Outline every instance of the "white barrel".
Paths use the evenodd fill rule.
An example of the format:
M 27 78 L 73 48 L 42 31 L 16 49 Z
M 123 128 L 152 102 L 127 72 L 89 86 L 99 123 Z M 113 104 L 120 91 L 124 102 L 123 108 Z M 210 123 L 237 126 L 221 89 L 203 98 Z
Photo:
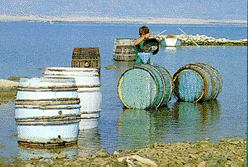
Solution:
M 79 124 L 79 128 L 80 130 L 85 129 L 90 129 L 94 128 L 98 126 L 98 120 L 100 116 L 102 96 L 100 87 L 101 85 L 98 70 L 95 68 L 78 68 L 56 67 L 48 67 L 43 73 L 44 78 L 45 77 L 68 77 L 75 78 L 77 89 L 78 87 L 78 95 L 80 99 L 81 111 L 81 120 Z
M 27 147 L 50 148 L 50 147 L 65 146 L 73 145 L 77 143 L 78 133 L 79 129 L 80 113 L 80 100 L 78 96 L 76 84 L 75 79 L 71 78 L 46 78 L 43 77 L 39 78 L 21 78 L 18 88 L 17 96 L 15 102 L 15 116 L 18 134 L 18 141 L 19 145 Z

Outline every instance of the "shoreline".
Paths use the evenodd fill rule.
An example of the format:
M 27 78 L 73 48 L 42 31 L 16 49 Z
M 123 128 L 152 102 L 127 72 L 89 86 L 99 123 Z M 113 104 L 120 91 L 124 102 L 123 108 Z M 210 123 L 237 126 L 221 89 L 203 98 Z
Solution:
M 6 165 L 13 166 L 17 165 L 24 166 L 82 166 L 168 166 L 172 165 L 181 166 L 214 166 L 218 165 L 225 166 L 241 166 L 246 165 L 247 159 L 246 161 L 247 150 L 246 152 L 247 138 L 241 139 L 220 139 L 220 141 L 216 143 L 212 143 L 208 137 L 204 140 L 198 141 L 192 143 L 187 141 L 174 143 L 157 143 L 149 144 L 145 147 L 140 149 L 128 150 L 123 150 L 115 151 L 112 153 L 107 152 L 103 149 L 101 149 L 94 154 L 85 155 L 81 155 L 77 157 L 72 158 L 68 157 L 68 155 L 60 153 L 56 153 L 51 157 L 39 157 L 39 156 L 27 159 L 27 160 L 18 159 L 18 155 L 12 162 L 4 163 L 5 159 L 0 159 L 0 165 Z
M 64 16 L 66 17 L 58 16 L 16 16 L 4 15 L 0 15 L 0 21 L 5 22 L 11 21 L 16 22 L 20 21 L 35 22 L 51 22 L 49 23 L 58 22 L 77 22 L 98 23 L 126 23 L 147 24 L 244 24 L 245 27 L 247 23 L 247 20 L 210 20 L 196 19 L 176 18 L 151 18 L 153 17 L 146 18 L 148 17 L 140 18 L 135 18 L 127 17 L 123 18 L 111 17 L 96 17 L 76 16 Z

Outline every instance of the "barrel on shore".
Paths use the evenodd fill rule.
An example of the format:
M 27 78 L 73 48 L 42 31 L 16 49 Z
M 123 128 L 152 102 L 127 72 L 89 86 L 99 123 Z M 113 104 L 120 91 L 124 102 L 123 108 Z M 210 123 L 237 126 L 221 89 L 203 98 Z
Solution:
M 76 82 L 77 90 L 80 100 L 81 110 L 80 108 L 81 114 L 81 120 L 79 124 L 79 128 L 80 130 L 84 129 L 88 129 L 95 128 L 98 124 L 98 120 L 100 116 L 102 96 L 100 87 L 101 85 L 98 70 L 95 68 L 77 68 L 57 67 L 49 67 L 43 72 L 43 76 L 46 77 L 68 78 L 74 78 Z
M 218 71 L 213 67 L 204 63 L 196 63 L 192 64 L 189 64 L 184 66 L 177 70 L 173 77 L 173 81 L 175 86 L 174 90 L 174 94 L 178 101 L 192 102 L 197 103 L 195 102 L 200 102 L 212 100 L 216 99 L 222 90 L 223 84 L 221 77 Z
M 121 101 L 125 107 L 130 108 L 137 109 L 141 109 L 158 108 L 166 105 L 170 100 L 172 96 L 173 86 L 172 78 L 169 72 L 164 68 L 160 66 L 156 65 L 143 64 L 139 64 L 134 66 L 123 73 L 119 80 L 118 85 L 118 94 Z
M 48 148 L 73 145 L 77 143 L 78 131 L 79 131 L 80 111 L 80 100 L 78 96 L 76 84 L 75 79 L 71 78 L 46 78 L 43 77 L 39 78 L 21 78 L 19 86 L 15 103 L 15 116 L 18 134 L 18 144 L 25 147 Z

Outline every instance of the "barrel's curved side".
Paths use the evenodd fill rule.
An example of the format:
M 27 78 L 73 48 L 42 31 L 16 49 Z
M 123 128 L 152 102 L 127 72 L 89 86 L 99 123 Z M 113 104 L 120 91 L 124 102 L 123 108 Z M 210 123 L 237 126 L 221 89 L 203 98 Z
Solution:
M 198 68 L 194 67 L 191 65 L 187 65 L 182 67 L 174 74 L 173 79 L 173 81 L 175 85 L 174 94 L 177 99 L 180 100 L 185 101 L 181 98 L 180 97 L 180 93 L 178 89 L 178 85 L 179 85 L 178 81 L 178 77 L 181 75 L 179 74 L 185 70 L 191 70 L 195 72 L 195 74 L 198 74 L 198 77 L 196 77 L 204 83 L 204 85 L 202 89 L 201 91 L 200 89 L 200 94 L 202 94 L 198 97 L 195 98 L 198 98 L 191 101 L 195 103 L 201 100 L 205 95 L 206 97 L 206 95 L 208 91 L 208 83 L 209 85 L 206 75 Z
M 63 86 L 68 88 L 76 86 L 75 79 L 67 78 L 62 79 L 50 78 L 42 78 L 21 79 L 20 86 L 18 88 L 17 97 L 15 103 L 15 116 L 18 133 L 18 142 L 20 145 L 33 147 L 33 146 L 42 148 L 56 146 L 69 145 L 77 142 L 78 131 L 80 118 L 80 100 L 78 97 L 76 89 L 63 91 Z M 70 95 L 69 98 L 65 96 Z M 56 91 L 53 89 L 56 88 Z
M 160 70 L 153 66 L 148 64 L 141 64 L 135 67 L 140 68 L 148 72 L 152 76 L 153 76 L 154 79 L 157 87 L 157 92 L 154 100 L 151 102 L 149 107 L 146 108 L 158 108 L 161 104 L 163 102 L 165 93 L 164 88 L 165 81 L 163 75 Z
M 198 72 L 202 72 L 203 73 L 205 78 L 203 79 L 206 80 L 208 84 L 205 85 L 204 88 L 206 90 L 203 96 L 200 100 L 200 101 L 204 102 L 202 101 L 207 101 L 211 99 L 212 98 L 215 91 L 215 88 L 216 86 L 214 78 L 209 68 L 200 63 L 196 63 L 192 64 L 188 64 L 191 66 L 199 70 L 198 71 Z
M 213 72 L 213 76 L 215 76 L 217 80 L 216 85 L 217 83 L 216 89 L 217 89 L 215 94 L 214 94 L 212 98 L 213 100 L 216 99 L 222 90 L 223 86 L 223 82 L 220 74 L 218 70 L 211 66 L 207 64 L 203 63 L 200 63 L 210 68 Z
M 158 91 L 157 80 L 153 73 L 146 67 L 138 65 L 136 65 L 129 69 L 128 69 L 123 73 L 122 74 L 119 80 L 117 88 L 119 97 L 121 101 L 126 108 L 137 108 L 137 106 L 141 109 L 150 108 L 154 103 L 157 97 Z M 128 85 L 124 84 L 125 82 L 129 82 L 130 78 L 133 78 L 132 73 L 135 73 L 135 69 L 138 73 L 140 69 L 142 75 L 146 74 L 150 78 L 152 85 L 150 85 L 152 89 L 149 92 L 153 94 L 150 94 L 149 102 L 145 100 L 145 101 L 142 100 L 136 104 L 135 103 L 137 102 L 134 100 L 138 98 L 138 95 L 136 94 L 134 99 L 127 99 L 133 101 L 132 103 L 128 104 L 129 101 L 125 100 L 125 93 L 130 85 L 132 89 L 134 86 L 136 86 L 131 83 Z M 141 94 L 144 93 L 142 89 Z M 135 76 L 137 75 L 135 74 L 134 74 Z M 129 76 L 130 74 L 131 76 L 131 77 Z M 145 86 L 144 84 L 143 86 Z M 146 89 L 145 87 L 144 89 Z M 132 91 L 131 93 L 133 93 Z M 146 103 L 143 103 L 144 102 Z
M 101 109 L 102 97 L 100 86 L 101 86 L 100 77 L 98 72 L 97 69 L 93 68 L 73 68 L 53 67 L 48 67 L 42 74 L 46 77 L 66 77 L 75 78 L 77 88 L 78 88 L 77 92 L 80 99 L 80 103 L 81 107 L 80 111 L 81 113 L 81 121 L 79 125 L 80 129 L 88 129 L 96 127 L 98 124 L 98 119 L 100 116 Z
M 174 85 L 173 84 L 173 80 L 171 75 L 170 72 L 163 67 L 158 65 L 152 65 L 154 66 L 160 70 L 163 75 L 165 83 L 163 86 L 164 86 L 164 91 L 165 93 L 163 101 L 161 105 L 159 106 L 163 106 L 165 105 L 171 100 L 173 92 Z

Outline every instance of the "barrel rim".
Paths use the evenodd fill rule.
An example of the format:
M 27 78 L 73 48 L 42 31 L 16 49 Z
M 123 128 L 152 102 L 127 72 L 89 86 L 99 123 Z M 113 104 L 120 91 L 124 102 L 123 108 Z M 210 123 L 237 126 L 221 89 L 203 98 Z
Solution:
M 73 67 L 46 67 L 45 71 L 46 70 L 51 71 L 57 71 L 64 72 L 62 71 L 71 72 L 80 72 L 78 71 L 83 72 L 92 72 L 96 71 L 97 73 L 97 68 L 87 68 Z
M 18 146 L 20 146 L 25 148 L 29 147 L 27 148 L 35 148 L 44 149 L 59 148 L 63 148 L 72 146 L 77 145 L 78 141 L 78 139 L 76 136 L 74 139 L 70 141 L 60 140 L 59 139 L 52 141 L 42 142 L 38 142 L 30 141 L 26 139 L 20 138 L 18 138 Z

